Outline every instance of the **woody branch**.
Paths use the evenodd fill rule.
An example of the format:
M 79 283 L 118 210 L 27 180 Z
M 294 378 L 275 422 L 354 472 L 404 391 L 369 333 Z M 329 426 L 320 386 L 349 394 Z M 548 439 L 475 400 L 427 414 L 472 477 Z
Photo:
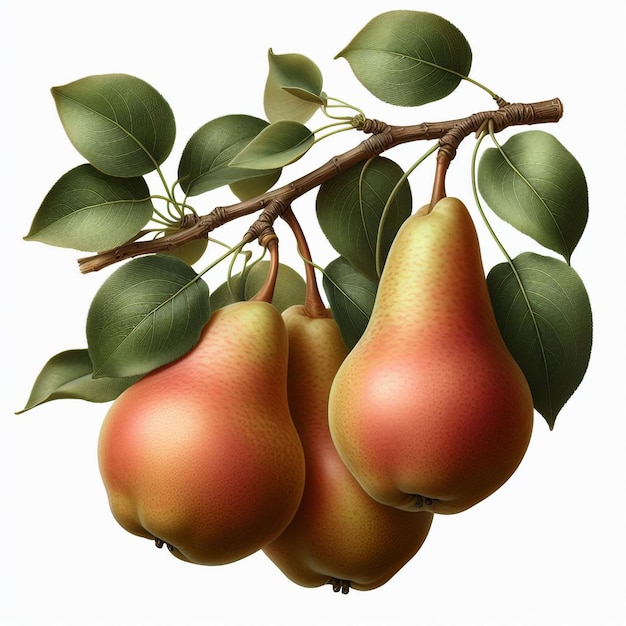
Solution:
M 498 110 L 478 112 L 464 118 L 447 121 L 404 126 L 393 126 L 377 120 L 366 119 L 356 123 L 356 128 L 371 135 L 352 149 L 331 159 L 313 171 L 283 186 L 252 199 L 227 206 L 217 207 L 206 215 L 199 217 L 186 228 L 166 236 L 151 240 L 134 240 L 115 248 L 92 256 L 78 259 L 79 268 L 82 273 L 97 271 L 118 262 L 138 256 L 171 251 L 192 240 L 206 237 L 209 233 L 225 223 L 241 217 L 253 214 L 273 206 L 290 206 L 294 200 L 360 162 L 365 161 L 401 144 L 422 140 L 439 139 L 439 150 L 438 159 L 447 165 L 454 158 L 457 149 L 464 138 L 479 131 L 489 121 L 495 133 L 512 126 L 541 124 L 558 122 L 563 114 L 563 104 L 558 98 L 527 104 L 510 103 L 500 100 Z M 252 241 L 256 235 L 256 224 L 252 225 L 247 235 Z M 265 222 L 268 216 L 266 211 L 264 215 Z M 263 223 L 261 228 L 266 228 L 267 224 Z

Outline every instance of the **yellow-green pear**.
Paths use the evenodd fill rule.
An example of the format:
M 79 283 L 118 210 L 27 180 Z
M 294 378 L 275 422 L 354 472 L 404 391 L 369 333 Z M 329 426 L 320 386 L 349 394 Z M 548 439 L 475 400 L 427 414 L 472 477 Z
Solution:
M 533 427 L 533 401 L 527 381 L 505 345 L 496 322 L 486 284 L 477 234 L 471 217 L 462 202 L 454 198 L 443 198 L 430 210 L 426 206 L 405 221 L 392 244 L 381 278 L 374 307 L 364 334 L 343 363 L 334 380 L 329 399 L 329 424 L 333 441 L 344 462 L 362 486 L 374 498 L 383 503 L 406 510 L 456 513 L 471 507 L 497 490 L 515 472 L 527 449 Z
M 328 398 L 333 378 L 348 352 L 343 342 L 336 322 L 326 309 L 312 315 L 304 305 L 294 305 L 283 313 L 289 337 L 288 395 L 291 413 L 303 445 L 306 462 L 306 479 L 304 493 L 297 513 L 289 525 L 278 538 L 262 549 L 289 579 L 304 587 L 316 587 L 327 583 L 332 585 L 335 591 L 368 590 L 381 586 L 400 570 L 417 552 L 425 540 L 433 519 L 432 513 L 414 514 L 381 504 L 367 495 L 341 461 L 332 442 L 328 425 Z
M 288 339 L 281 315 L 270 303 L 249 301 L 232 304 L 215 311 L 203 330 L 199 343 L 181 358 L 146 375 L 118 397 L 109 410 L 101 428 L 98 451 L 100 470 L 114 518 L 130 533 L 155 540 L 159 547 L 166 544 L 177 558 L 199 564 L 218 565 L 241 559 L 276 538 L 291 520 L 298 508 L 304 487 L 305 469 L 302 445 L 290 415 L 287 396 Z

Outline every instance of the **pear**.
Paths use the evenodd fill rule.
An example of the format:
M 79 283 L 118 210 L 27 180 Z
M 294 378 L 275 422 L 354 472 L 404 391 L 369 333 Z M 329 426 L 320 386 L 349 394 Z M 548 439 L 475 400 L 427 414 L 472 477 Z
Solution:
M 183 357 L 146 375 L 117 398 L 104 418 L 98 444 L 99 465 L 113 515 L 122 527 L 131 533 L 154 540 L 159 548 L 166 543 L 173 555 L 190 562 L 208 565 L 230 563 L 251 554 L 278 536 L 295 515 L 303 492 L 305 473 L 303 449 L 289 411 L 287 395 L 288 342 L 285 325 L 279 313 L 270 303 L 249 301 L 232 304 L 214 312 L 202 332 L 199 343 Z
M 365 493 L 340 459 L 331 439 L 328 423 L 328 398 L 333 378 L 348 352 L 342 340 L 337 324 L 328 310 L 312 316 L 302 304 L 287 309 L 283 314 L 289 338 L 288 395 L 292 417 L 303 444 L 306 462 L 306 482 L 301 504 L 293 520 L 278 538 L 262 549 L 289 579 L 304 587 L 317 587 L 327 583 L 332 584 L 335 591 L 368 590 L 381 586 L 414 556 L 424 542 L 432 523 L 433 515 L 426 512 L 418 515 L 380 504 Z
M 334 380 L 329 399 L 329 424 L 333 441 L 341 458 L 363 487 L 375 500 L 400 509 L 450 514 L 469 509 L 501 487 L 517 469 L 529 445 L 533 423 L 533 401 L 527 381 L 505 345 L 496 322 L 486 284 L 477 234 L 471 217 L 461 200 L 446 197 L 437 202 L 430 212 L 426 206 L 405 221 L 392 244 L 381 278 L 372 314 L 362 337 L 342 364 Z

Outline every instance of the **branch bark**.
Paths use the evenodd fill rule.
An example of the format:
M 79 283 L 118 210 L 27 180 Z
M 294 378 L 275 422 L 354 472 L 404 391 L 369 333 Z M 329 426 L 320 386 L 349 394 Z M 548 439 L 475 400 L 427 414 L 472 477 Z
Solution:
M 273 207 L 289 207 L 296 199 L 358 163 L 379 155 L 396 146 L 414 141 L 439 139 L 439 159 L 448 163 L 453 159 L 462 140 L 471 134 L 478 132 L 491 119 L 495 133 L 512 126 L 541 124 L 558 122 L 563 114 L 563 104 L 558 98 L 527 104 L 500 102 L 497 110 L 479 112 L 462 119 L 405 126 L 393 126 L 377 120 L 363 120 L 356 127 L 370 136 L 352 149 L 331 159 L 318 168 L 286 185 L 266 193 L 256 198 L 227 206 L 217 207 L 205 216 L 201 216 L 187 228 L 157 239 L 132 241 L 110 250 L 77 260 L 82 273 L 97 271 L 120 261 L 143 255 L 170 251 L 191 240 L 207 237 L 210 232 L 225 223 L 264 210 L 264 220 L 260 227 L 254 226 L 248 231 L 251 240 L 267 228 L 267 216 L 274 214 L 273 219 L 277 218 L 280 211 L 271 211 Z

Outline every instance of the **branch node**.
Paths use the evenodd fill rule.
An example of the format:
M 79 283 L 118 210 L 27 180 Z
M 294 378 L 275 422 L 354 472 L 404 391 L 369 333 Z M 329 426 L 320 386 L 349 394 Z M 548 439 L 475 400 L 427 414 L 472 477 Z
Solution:
M 228 208 L 219 206 L 211 210 L 207 215 L 205 220 L 206 224 L 205 224 L 207 232 L 212 230 L 222 224 L 226 222 L 228 218 Z
M 392 134 L 389 130 L 385 130 L 378 133 L 373 134 L 364 141 L 362 145 L 363 148 L 368 157 L 377 156 L 389 149 L 394 143 L 394 138 Z
M 532 124 L 534 117 L 534 112 L 531 106 L 525 104 L 515 103 L 509 103 L 498 111 L 493 117 L 494 127 L 494 131 L 497 132 L 509 126 L 513 125 Z
M 472 115 L 467 118 L 460 121 L 448 130 L 439 140 L 439 154 L 445 157 L 448 162 L 452 161 L 455 157 L 458 148 L 463 139 L 471 133 L 473 128 L 477 125 L 477 115 Z
M 357 129 L 362 131 L 368 134 L 378 134 L 386 132 L 389 128 L 388 124 L 382 121 L 374 119 L 362 118 L 360 126 L 357 126 Z
M 281 199 L 277 198 L 268 203 L 254 223 L 251 225 L 246 234 L 251 239 L 256 238 L 263 247 L 267 247 L 271 240 L 276 238 L 273 226 L 277 218 L 290 208 L 290 205 L 286 203 Z
M 193 213 L 187 213 L 180 219 L 180 228 L 183 229 L 188 228 L 197 224 L 200 218 L 197 214 Z

